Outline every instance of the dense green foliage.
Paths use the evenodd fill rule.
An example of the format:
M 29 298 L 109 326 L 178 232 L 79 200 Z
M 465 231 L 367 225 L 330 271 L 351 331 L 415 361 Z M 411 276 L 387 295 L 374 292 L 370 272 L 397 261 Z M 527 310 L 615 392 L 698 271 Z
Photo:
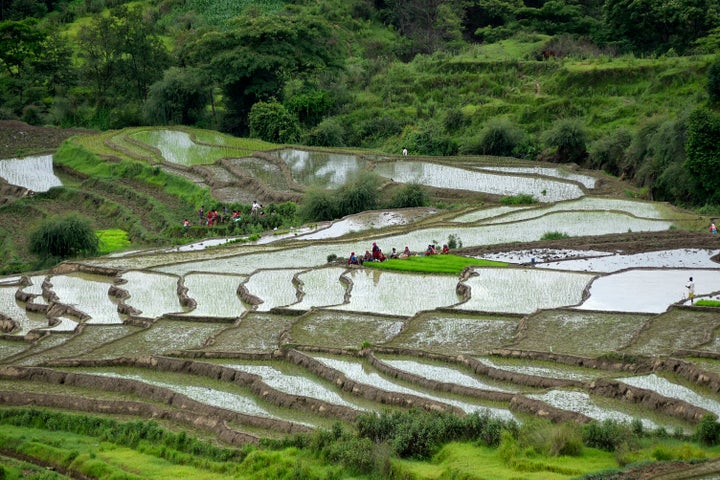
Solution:
M 78 255 L 92 255 L 98 252 L 99 241 L 88 219 L 81 217 L 76 214 L 70 214 L 64 217 L 45 220 L 40 225 L 30 236 L 30 251 L 44 257 L 54 257 L 65 258 Z
M 686 166 L 684 136 L 667 134 L 685 132 L 690 111 L 718 105 L 718 60 L 711 56 L 720 44 L 718 0 L 643 1 L 555 2 L 454 0 L 378 2 L 364 0 L 295 2 L 236 0 L 217 5 L 201 1 L 126 4 L 122 1 L 64 2 L 26 0 L 0 4 L 0 118 L 19 118 L 33 124 L 111 128 L 142 124 L 185 124 L 273 140 L 325 146 L 369 147 L 397 153 L 404 146 L 414 155 L 491 154 L 576 162 L 636 181 L 654 198 L 696 206 L 719 201 L 706 195 L 709 186 L 695 165 L 697 150 Z

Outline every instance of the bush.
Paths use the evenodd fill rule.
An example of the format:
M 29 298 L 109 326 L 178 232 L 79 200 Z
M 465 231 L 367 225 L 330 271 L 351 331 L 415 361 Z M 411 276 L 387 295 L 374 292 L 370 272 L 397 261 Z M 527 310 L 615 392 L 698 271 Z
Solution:
M 250 135 L 269 142 L 282 143 L 291 143 L 298 140 L 300 132 L 300 127 L 297 118 L 280 103 L 276 101 L 269 102 L 258 102 L 253 105 L 250 111 L 248 118 L 250 129 Z
M 555 240 L 569 238 L 571 237 L 567 234 L 562 232 L 556 231 L 552 231 L 554 232 L 547 232 L 543 234 L 540 240 Z
M 426 190 L 422 185 L 414 183 L 409 183 L 402 186 L 395 194 L 392 201 L 392 206 L 397 208 L 416 207 L 420 207 L 428 205 L 430 202 L 430 198 Z
M 551 130 L 546 133 L 544 140 L 547 146 L 556 148 L 557 152 L 557 160 L 560 162 L 574 162 L 579 163 L 587 156 L 586 143 L 587 133 L 580 120 L 572 119 L 565 119 L 556 123 Z
M 512 156 L 517 147 L 522 144 L 524 136 L 524 132 L 512 124 L 506 119 L 500 119 L 486 125 L 483 129 L 478 137 L 470 141 L 461 147 L 460 153 L 465 154 L 474 154 L 504 156 Z
M 585 445 L 607 451 L 613 452 L 622 444 L 626 442 L 630 445 L 634 443 L 635 437 L 629 427 L 616 421 L 608 419 L 600 423 L 593 421 L 583 427 L 583 440 Z
M 610 134 L 599 139 L 591 144 L 589 148 L 589 166 L 594 169 L 603 170 L 613 175 L 618 176 L 622 173 L 626 162 L 625 157 L 626 149 L 630 146 L 632 139 L 631 133 L 627 129 L 623 128 L 615 131 Z
M 519 194 L 513 196 L 503 197 L 500 201 L 501 204 L 506 206 L 519 205 L 525 205 L 538 203 L 538 200 L 531 195 L 527 194 Z
M 714 446 L 720 443 L 720 423 L 717 422 L 717 417 L 713 414 L 706 414 L 701 419 L 697 426 L 695 435 L 697 439 L 701 444 L 709 446 Z
M 41 256 L 65 258 L 77 255 L 93 255 L 97 253 L 99 245 L 99 241 L 88 219 L 72 214 L 65 217 L 45 220 L 30 236 L 30 251 Z

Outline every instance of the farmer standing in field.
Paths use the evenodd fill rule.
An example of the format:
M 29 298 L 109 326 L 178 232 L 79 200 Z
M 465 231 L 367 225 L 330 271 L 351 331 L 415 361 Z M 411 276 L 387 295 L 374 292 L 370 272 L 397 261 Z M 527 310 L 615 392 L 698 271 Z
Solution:
M 693 304 L 695 293 L 695 285 L 693 279 L 693 277 L 689 277 L 689 281 L 686 285 L 687 290 L 688 288 L 688 300 L 689 298 L 691 304 Z

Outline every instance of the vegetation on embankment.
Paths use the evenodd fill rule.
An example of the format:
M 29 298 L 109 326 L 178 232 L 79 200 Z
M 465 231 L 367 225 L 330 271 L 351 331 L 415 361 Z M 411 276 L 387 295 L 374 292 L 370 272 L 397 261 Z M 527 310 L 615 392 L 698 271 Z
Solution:
M 448 274 L 459 274 L 466 268 L 470 266 L 487 267 L 504 267 L 509 265 L 505 262 L 477 259 L 449 254 L 438 254 L 428 255 L 418 254 L 402 259 L 389 259 L 383 262 L 366 262 L 362 266 L 384 270 L 403 271 Z
M 338 422 L 332 429 L 297 435 L 280 440 L 263 440 L 259 446 L 247 445 L 241 449 L 219 447 L 181 432 L 176 434 L 151 421 L 120 422 L 112 419 L 29 408 L 0 408 L 1 439 L 5 455 L 27 458 L 69 474 L 101 479 L 234 478 L 238 479 L 317 478 L 437 478 L 446 475 L 466 475 L 482 473 L 492 478 L 503 479 L 515 478 L 523 472 L 536 472 L 534 478 L 568 478 L 592 474 L 592 478 L 610 478 L 625 469 L 655 461 L 699 462 L 715 456 L 718 439 L 718 424 L 712 416 L 703 419 L 693 439 L 677 431 L 672 436 L 663 430 L 646 432 L 639 421 L 627 426 L 610 420 L 600 423 L 555 425 L 539 420 L 526 422 L 521 426 L 474 413 L 461 418 L 449 413 L 433 413 L 417 411 L 361 414 L 351 431 Z

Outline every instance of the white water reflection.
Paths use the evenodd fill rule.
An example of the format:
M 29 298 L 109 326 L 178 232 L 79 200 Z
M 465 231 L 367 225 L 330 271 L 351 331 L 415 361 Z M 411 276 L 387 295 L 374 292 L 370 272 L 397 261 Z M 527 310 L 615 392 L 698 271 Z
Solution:
M 463 282 L 471 288 L 471 296 L 468 301 L 456 307 L 456 309 L 513 313 L 531 313 L 539 309 L 555 308 L 579 303 L 582 299 L 583 291 L 592 279 L 593 275 L 577 273 L 553 272 L 533 269 L 501 268 L 475 268 L 476 275 Z
M 368 268 L 350 270 L 346 275 L 352 279 L 353 284 L 350 294 L 350 300 L 348 304 L 333 307 L 333 309 L 361 312 L 373 312 L 391 315 L 411 316 L 422 310 L 427 310 L 455 305 L 463 299 L 456 294 L 457 277 L 449 275 L 420 275 L 399 273 Z
M 190 316 L 225 317 L 239 317 L 247 310 L 237 293 L 237 288 L 247 277 L 227 275 L 195 273 L 184 276 L 184 285 L 188 289 L 187 295 L 196 301 L 196 308 L 186 314 Z
M 271 387 L 285 393 L 313 398 L 337 405 L 341 405 L 360 410 L 365 410 L 354 403 L 346 401 L 337 393 L 331 390 L 326 386 L 318 382 L 312 380 L 304 376 L 287 374 L 271 366 L 263 365 L 231 364 L 224 365 L 224 366 L 256 375 L 260 376 L 264 382 Z
M 195 164 L 208 163 L 214 163 L 220 156 L 221 149 L 196 144 L 187 133 L 174 130 L 148 130 L 135 133 L 131 136 L 160 150 L 162 156 L 166 161 L 177 164 L 189 166 Z
M 692 405 L 702 408 L 720 416 L 720 402 L 703 396 L 688 388 L 671 382 L 668 380 L 655 374 L 617 379 L 619 381 L 635 387 L 653 391 L 663 396 L 684 401 Z
M 117 310 L 117 304 L 108 296 L 108 290 L 114 282 L 114 278 L 94 275 L 76 274 L 54 276 L 49 279 L 52 284 L 52 290 L 58 297 L 60 303 L 71 306 L 92 317 L 85 323 L 92 324 L 117 324 L 122 323 L 122 319 Z
M 512 173 L 549 176 L 581 183 L 588 189 L 594 189 L 597 182 L 596 178 L 592 176 L 568 172 L 559 168 L 537 167 L 508 167 L 486 166 L 479 166 L 474 169 L 483 170 L 496 171 Z
M 381 359 L 382 362 L 400 370 L 428 379 L 440 382 L 445 382 L 483 390 L 506 392 L 514 392 L 518 389 L 512 389 L 503 388 L 483 382 L 468 374 L 464 373 L 457 369 L 443 366 L 429 364 L 408 360 Z
M 368 163 L 354 155 L 348 155 L 290 149 L 273 152 L 282 159 L 289 167 L 294 181 L 303 185 L 316 185 L 330 189 L 334 189 L 343 186 L 351 176 L 365 168 Z
M 591 296 L 581 305 L 575 308 L 587 310 L 660 313 L 667 310 L 669 306 L 686 298 L 687 294 L 686 285 L 690 276 L 694 279 L 696 297 L 720 291 L 720 274 L 716 271 L 703 270 L 654 269 L 650 270 L 631 270 L 598 278 L 592 284 L 589 291 Z
M 314 358 L 323 364 L 329 367 L 339 371 L 349 378 L 357 382 L 390 392 L 395 392 L 408 394 L 432 400 L 457 407 L 466 412 L 466 413 L 487 411 L 493 417 L 505 420 L 514 420 L 514 416 L 509 410 L 482 406 L 447 398 L 431 395 L 423 391 L 401 386 L 386 379 L 377 373 L 373 372 L 367 372 L 364 365 L 360 362 L 317 356 Z
M 93 372 L 94 375 L 139 381 L 151 385 L 157 386 L 186 396 L 193 400 L 205 404 L 253 416 L 272 418 L 277 418 L 261 407 L 251 398 L 241 395 L 235 394 L 206 387 L 202 387 L 190 385 L 181 385 L 153 380 L 142 375 L 130 374 L 122 374 L 107 372 Z
M 4 179 L 10 184 L 20 186 L 36 192 L 44 192 L 49 190 L 50 188 L 63 185 L 60 179 L 54 174 L 53 167 L 53 159 L 52 155 L 43 155 L 41 156 L 35 156 L 0 160 L 0 177 Z
M 622 423 L 630 423 L 637 418 L 625 413 L 598 406 L 592 400 L 590 396 L 586 393 L 577 391 L 553 390 L 542 394 L 531 394 L 525 395 L 529 398 L 539 400 L 559 409 L 580 413 L 598 421 L 613 420 Z M 658 425 L 648 419 L 640 418 L 644 428 L 649 429 L 656 429 Z
M 374 171 L 380 175 L 401 183 L 414 183 L 441 188 L 467 190 L 505 196 L 524 194 L 532 195 L 540 202 L 552 202 L 582 197 L 584 193 L 577 184 L 540 178 L 523 177 L 468 170 L 460 168 L 422 162 L 409 161 L 411 162 L 394 162 L 378 163 Z

